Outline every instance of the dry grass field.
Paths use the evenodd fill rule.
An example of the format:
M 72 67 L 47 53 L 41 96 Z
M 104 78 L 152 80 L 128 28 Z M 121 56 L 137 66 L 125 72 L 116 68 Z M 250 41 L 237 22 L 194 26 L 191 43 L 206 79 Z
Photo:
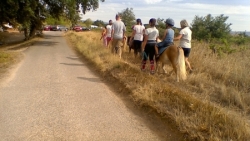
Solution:
M 35 38 L 28 41 L 24 41 L 24 37 L 23 33 L 19 33 L 18 31 L 14 30 L 9 30 L 6 32 L 0 32 L 0 72 L 0 79 L 2 79 L 5 74 L 9 71 L 9 68 L 13 66 L 21 60 L 23 56 L 21 52 L 24 49 L 30 46 L 36 41 L 40 38 Z
M 175 75 L 170 75 L 158 73 L 151 76 L 149 72 L 140 72 L 140 58 L 134 58 L 133 53 L 128 53 L 128 49 L 125 49 L 121 59 L 111 54 L 109 49 L 103 46 L 100 40 L 100 33 L 92 32 L 87 32 L 77 33 L 69 32 L 65 35 L 72 45 L 99 70 L 100 74 L 109 74 L 122 84 L 129 92 L 126 94 L 133 99 L 135 103 L 141 106 L 147 106 L 153 108 L 164 117 L 171 118 L 181 133 L 188 134 L 188 140 L 229 141 L 250 141 L 250 73 L 248 69 L 250 66 L 250 48 L 248 44 L 242 47 L 232 46 L 237 52 L 229 54 L 215 55 L 209 48 L 210 45 L 206 43 L 193 41 L 192 46 L 192 51 L 190 57 L 190 62 L 194 69 L 193 73 L 189 74 L 186 81 L 177 83 L 175 80 Z M 168 65 L 167 70 L 172 69 Z M 121 87 L 120 90 L 125 89 Z

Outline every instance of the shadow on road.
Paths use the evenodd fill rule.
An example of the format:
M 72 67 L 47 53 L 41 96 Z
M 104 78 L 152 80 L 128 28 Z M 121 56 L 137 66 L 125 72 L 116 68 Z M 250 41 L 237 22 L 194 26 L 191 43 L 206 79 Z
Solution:
M 79 57 L 65 57 L 72 60 L 79 60 Z
M 50 41 L 38 41 L 34 44 L 44 47 L 51 47 L 57 44 L 58 44 L 58 42 Z
M 35 45 L 38 45 L 42 47 L 52 47 L 58 43 L 59 42 L 47 41 L 39 41 L 33 40 L 35 41 L 31 41 L 25 42 L 17 46 L 7 48 L 9 49 L 7 50 L 17 50 L 27 47 Z
M 67 63 L 59 63 L 61 64 L 71 66 L 86 66 L 83 64 L 79 64 Z
M 63 35 L 51 35 L 45 34 L 47 35 L 42 38 L 46 39 L 50 39 L 56 37 L 63 37 Z
M 90 78 L 82 77 L 78 77 L 76 78 L 80 79 L 92 82 L 97 83 L 104 83 L 98 78 Z

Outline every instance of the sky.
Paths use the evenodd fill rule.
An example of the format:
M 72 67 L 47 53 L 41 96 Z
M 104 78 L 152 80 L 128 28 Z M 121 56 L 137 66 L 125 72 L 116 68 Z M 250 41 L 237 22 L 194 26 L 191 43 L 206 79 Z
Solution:
M 233 23 L 230 27 L 233 31 L 250 31 L 250 0 L 105 0 L 105 2 L 100 2 L 99 7 L 96 11 L 90 11 L 83 15 L 82 16 L 82 20 L 85 20 L 89 18 L 93 21 L 97 20 L 101 20 L 107 23 L 110 19 L 114 21 L 116 13 L 121 12 L 127 8 L 133 8 L 133 12 L 136 18 L 139 18 L 143 21 L 141 22 L 147 24 L 150 18 L 159 18 L 163 19 L 172 18 L 175 22 L 175 27 L 180 27 L 179 23 L 182 19 L 186 19 L 190 25 L 192 22 L 195 16 L 203 17 L 210 14 L 214 17 L 218 16 L 222 14 L 229 17 L 226 23 Z

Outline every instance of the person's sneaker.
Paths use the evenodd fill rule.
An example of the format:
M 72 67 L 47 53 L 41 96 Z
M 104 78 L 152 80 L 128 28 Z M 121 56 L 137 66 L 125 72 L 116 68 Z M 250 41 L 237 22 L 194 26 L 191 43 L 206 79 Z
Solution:
M 146 70 L 144 65 L 143 67 L 142 65 L 141 70 L 141 71 L 145 71 Z
M 150 68 L 150 73 L 153 74 L 155 73 L 154 65 L 153 64 Z
M 150 72 L 151 74 L 155 74 L 155 70 L 151 70 Z
M 192 74 L 193 72 L 193 70 L 189 70 L 189 73 Z

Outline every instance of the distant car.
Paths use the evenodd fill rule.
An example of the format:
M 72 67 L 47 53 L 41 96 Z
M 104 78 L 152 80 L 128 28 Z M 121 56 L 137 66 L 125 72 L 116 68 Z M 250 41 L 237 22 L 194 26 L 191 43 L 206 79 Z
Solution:
M 90 31 L 90 29 L 86 27 L 82 27 L 82 31 Z
M 82 31 L 82 27 L 80 26 L 75 26 L 74 25 L 73 30 L 77 32 Z
M 62 31 L 67 31 L 69 29 L 67 27 L 63 26 L 59 26 L 59 29 L 57 30 Z
M 45 31 L 49 31 L 52 30 L 52 27 L 49 25 L 45 26 L 44 29 Z
M 56 25 L 52 26 L 51 30 L 54 31 L 59 31 L 59 25 Z

